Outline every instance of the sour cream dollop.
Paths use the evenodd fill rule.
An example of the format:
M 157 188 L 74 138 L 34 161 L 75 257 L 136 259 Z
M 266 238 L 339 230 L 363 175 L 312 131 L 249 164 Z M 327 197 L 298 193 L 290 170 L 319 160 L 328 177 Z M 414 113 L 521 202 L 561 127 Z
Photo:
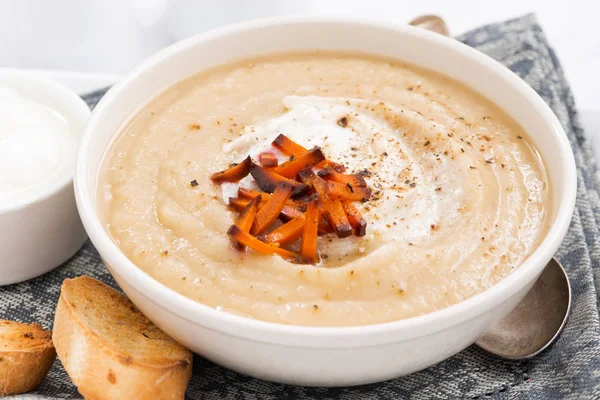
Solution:
M 9 88 L 0 88 L 0 207 L 31 203 L 68 176 L 74 168 L 77 146 L 77 138 L 68 120 L 57 111 L 50 107 L 27 97 L 17 90 Z
M 451 218 L 459 207 L 459 199 L 462 194 L 459 186 L 444 184 L 447 168 L 444 162 L 427 164 L 428 171 L 424 171 L 422 163 L 416 160 L 417 156 L 404 138 L 402 130 L 390 123 L 385 114 L 400 115 L 413 111 L 394 108 L 381 102 L 375 103 L 359 99 L 310 96 L 287 96 L 282 100 L 287 111 L 274 118 L 244 127 L 239 138 L 224 145 L 223 150 L 227 153 L 236 152 L 248 154 L 257 161 L 260 153 L 267 151 L 277 155 L 280 163 L 289 159 L 270 145 L 280 132 L 308 149 L 319 145 L 330 160 L 345 165 L 349 174 L 367 170 L 367 182 L 373 191 L 373 197 L 368 203 L 357 205 L 368 222 L 368 236 L 381 236 L 409 243 L 429 236 L 441 218 Z M 237 183 L 222 185 L 223 200 L 237 196 Z M 239 183 L 245 187 L 254 187 L 253 177 L 249 176 Z M 442 197 L 439 191 L 442 186 L 448 186 Z

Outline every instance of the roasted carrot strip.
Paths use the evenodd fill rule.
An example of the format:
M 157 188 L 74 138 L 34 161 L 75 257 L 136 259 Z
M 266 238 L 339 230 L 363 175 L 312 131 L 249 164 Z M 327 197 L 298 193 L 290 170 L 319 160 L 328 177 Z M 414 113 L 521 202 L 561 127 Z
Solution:
M 352 228 L 346 216 L 341 203 L 339 199 L 334 198 L 328 195 L 326 187 L 326 181 L 314 174 L 314 172 L 310 169 L 305 169 L 299 172 L 300 179 L 306 184 L 312 186 L 315 190 L 322 206 L 325 210 L 330 223 L 333 227 L 338 237 L 342 238 L 350 236 L 352 233 Z
M 284 224 L 270 232 L 266 234 L 258 237 L 259 239 L 267 243 L 279 243 L 280 245 L 284 245 L 292 242 L 299 238 L 302 234 L 306 219 L 304 214 L 302 214 L 297 217 Z
M 251 201 L 250 199 L 246 199 L 234 198 L 230 197 L 229 200 L 229 205 L 234 209 L 241 212 Z
M 352 228 L 344 213 L 343 208 L 339 199 L 331 199 L 324 203 L 324 207 L 328 207 L 328 218 L 332 226 L 338 237 L 343 238 L 350 236 L 352 233 Z
M 289 204 L 289 200 L 284 206 L 281 212 L 282 219 L 286 220 L 290 220 L 297 217 L 301 215 L 305 212 L 305 207 L 299 207 Z M 229 205 L 234 209 L 240 212 L 251 202 L 251 199 L 245 198 L 233 198 L 229 197 Z M 267 203 L 268 199 L 264 198 L 265 197 L 264 195 L 259 207 L 263 207 Z
M 309 150 L 300 145 L 295 142 L 286 136 L 281 133 L 271 144 L 278 149 L 284 154 L 290 156 L 297 157 Z M 343 165 L 336 163 L 330 160 L 325 159 L 318 163 L 315 167 L 322 168 L 331 168 L 338 172 L 343 173 L 346 169 Z
M 256 190 L 245 188 L 239 185 L 238 190 L 238 196 L 241 197 L 245 198 L 252 199 L 259 195 L 263 195 L 270 198 L 270 194 L 266 193 L 263 193 Z
M 325 234 L 335 232 L 329 221 L 326 210 L 324 210 L 322 206 L 320 209 L 319 228 L 319 235 L 323 235 Z M 293 200 L 288 200 L 288 204 L 293 201 L 294 203 L 299 204 L 295 207 L 303 213 L 307 210 L 307 206 L 311 199 L 318 199 L 317 193 L 314 193 L 309 196 L 303 197 L 299 199 Z
M 295 158 L 269 170 L 287 178 L 295 178 L 300 170 L 313 167 L 326 159 L 322 151 L 319 147 L 314 147 L 314 148 L 298 155 Z
M 349 175 L 351 174 L 344 174 L 340 173 L 335 170 L 330 168 L 328 168 L 318 171 L 318 175 L 326 180 L 331 181 L 338 182 L 351 185 L 354 187 L 367 187 L 367 184 L 363 177 L 357 174 Z
M 252 165 L 252 161 L 249 155 L 248 157 L 238 164 L 234 164 L 228 169 L 223 171 L 217 172 L 212 174 L 210 178 L 212 181 L 219 182 L 236 182 L 242 179 L 249 174 Z
M 272 153 L 266 152 L 264 152 L 259 155 L 259 160 L 260 164 L 264 167 L 276 167 L 278 164 L 278 160 L 276 156 Z
M 294 187 L 286 182 L 280 182 L 277 186 L 273 194 L 266 204 L 258 211 L 255 217 L 250 233 L 255 236 L 260 234 L 266 230 L 279 216 L 287 201 L 292 193 Z
M 307 151 L 307 149 L 300 145 L 296 143 L 286 136 L 282 134 L 279 134 L 276 139 L 271 144 L 278 149 L 284 154 L 289 156 L 293 156 L 295 157 Z
M 306 211 L 306 205 L 298 200 L 288 199 L 283 209 L 282 210 L 281 215 L 287 220 L 292 219 L 300 215 Z M 263 199 L 261 206 L 265 204 L 270 199 L 272 195 L 268 193 L 263 193 L 250 189 L 239 187 L 238 192 L 238 197 L 246 199 L 252 199 L 259 195 L 261 195 Z
M 334 162 L 330 160 L 325 160 L 316 165 L 317 168 L 328 169 L 332 169 L 337 172 L 339 173 L 343 173 L 346 171 L 346 167 L 344 165 Z
M 290 251 L 282 248 L 277 245 L 268 244 L 259 240 L 250 234 L 241 230 L 237 225 L 232 225 L 227 232 L 230 237 L 236 241 L 255 250 L 260 253 L 267 254 L 277 254 L 286 259 L 292 260 L 297 257 L 296 253 Z
M 349 183 L 343 183 L 330 181 L 326 183 L 326 189 L 328 194 L 332 197 L 338 198 L 342 200 L 357 201 L 365 201 L 370 199 L 372 193 L 370 188 L 364 187 L 355 187 Z
M 304 211 L 301 209 L 292 206 L 286 205 L 285 205 L 281 212 L 282 220 L 287 221 L 291 219 L 295 218 L 302 214 Z
M 313 198 L 308 205 L 306 215 L 306 220 L 304 226 L 299 254 L 302 261 L 305 263 L 315 264 L 318 260 L 317 245 L 319 218 L 319 200 Z
M 307 185 L 282 176 L 276 173 L 255 164 L 251 165 L 250 172 L 260 189 L 268 193 L 273 193 L 273 192 L 279 183 L 284 182 L 293 186 L 292 196 L 298 196 L 306 192 L 309 188 Z
M 269 193 L 260 192 L 255 190 L 245 188 L 240 186 L 238 189 L 238 197 L 252 199 L 260 195 L 267 200 L 273 195 Z M 306 209 L 306 202 L 299 200 L 292 199 L 287 199 L 289 200 L 285 204 L 299 208 L 303 208 L 304 212 Z
M 366 233 L 367 223 L 363 216 L 358 210 L 355 205 L 348 201 L 343 201 L 342 204 L 347 217 L 354 230 L 356 236 L 364 236 Z
M 248 205 L 241 212 L 235 222 L 235 224 L 239 227 L 245 232 L 249 232 L 259 208 L 259 205 L 262 199 L 260 195 L 250 201 Z
M 240 212 L 242 212 L 248 205 L 252 200 L 253 199 L 238 198 L 234 198 L 230 197 L 229 199 L 229 203 L 230 207 Z M 262 198 L 259 208 L 265 205 L 268 200 L 264 198 Z
M 259 205 L 262 199 L 260 195 L 250 201 L 247 206 L 243 209 L 235 221 L 235 225 L 237 226 L 245 232 L 249 232 L 254 220 L 256 214 L 259 208 Z M 245 246 L 239 243 L 240 242 L 235 242 L 235 246 L 240 250 L 245 250 Z
M 321 217 L 319 221 L 319 228 L 318 232 L 320 236 L 326 234 L 335 232 L 333 228 L 330 223 L 327 215 L 323 215 L 323 211 L 321 211 L 322 216 Z
M 323 235 L 334 232 L 334 230 L 330 223 L 328 218 L 327 211 L 322 207 L 320 207 L 319 226 L 318 232 L 320 236 Z M 304 212 L 306 211 L 308 203 L 313 199 L 318 199 L 316 192 L 308 197 L 296 200 L 294 201 L 302 201 L 303 203 L 300 209 Z

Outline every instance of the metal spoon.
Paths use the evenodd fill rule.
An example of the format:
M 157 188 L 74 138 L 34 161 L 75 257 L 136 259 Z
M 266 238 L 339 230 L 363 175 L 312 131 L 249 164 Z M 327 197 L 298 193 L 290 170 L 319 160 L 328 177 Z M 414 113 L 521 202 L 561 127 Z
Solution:
M 531 358 L 547 348 L 558 336 L 566 323 L 570 311 L 571 301 L 571 289 L 566 272 L 556 259 L 552 259 L 546 266 L 538 280 L 525 297 L 509 315 L 485 332 L 476 343 L 481 348 L 502 358 L 516 360 Z
M 423 15 L 412 20 L 409 24 L 415 26 L 435 32 L 441 34 L 445 36 L 451 36 L 448 28 L 446 23 L 441 17 L 434 15 Z
M 571 305 L 571 290 L 567 274 L 560 264 L 556 259 L 551 259 L 530 291 L 510 314 L 483 334 L 475 344 L 490 353 L 506 359 L 517 360 L 530 358 L 538 354 L 549 346 L 558 336 L 562 330 L 567 320 Z M 425 15 L 412 20 L 410 24 L 439 33 L 446 36 L 450 36 L 448 27 L 442 18 L 434 15 Z

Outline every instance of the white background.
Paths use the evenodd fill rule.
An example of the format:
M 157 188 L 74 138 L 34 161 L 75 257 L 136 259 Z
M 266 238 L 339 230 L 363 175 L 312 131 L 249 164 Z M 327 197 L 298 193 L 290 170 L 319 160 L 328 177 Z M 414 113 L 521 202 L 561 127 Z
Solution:
M 195 33 L 228 23 L 265 16 L 298 14 L 345 15 L 390 21 L 407 22 L 420 14 L 433 13 L 444 17 L 454 35 L 484 24 L 535 12 L 552 45 L 556 50 L 572 87 L 589 135 L 594 140 L 600 153 L 600 0 L 327 0 L 217 0 L 0 0 L 0 67 L 32 68 L 101 73 L 122 74 L 160 48 Z

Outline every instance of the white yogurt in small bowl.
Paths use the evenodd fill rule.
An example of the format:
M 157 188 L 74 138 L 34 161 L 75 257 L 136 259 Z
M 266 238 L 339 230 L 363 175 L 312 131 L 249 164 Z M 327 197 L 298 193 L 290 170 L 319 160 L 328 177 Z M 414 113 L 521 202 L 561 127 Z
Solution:
M 52 81 L 17 72 L 0 70 L 0 285 L 12 284 L 38 276 L 60 265 L 74 254 L 87 238 L 77 212 L 73 192 L 72 179 L 80 135 L 91 111 L 80 97 L 66 88 Z

